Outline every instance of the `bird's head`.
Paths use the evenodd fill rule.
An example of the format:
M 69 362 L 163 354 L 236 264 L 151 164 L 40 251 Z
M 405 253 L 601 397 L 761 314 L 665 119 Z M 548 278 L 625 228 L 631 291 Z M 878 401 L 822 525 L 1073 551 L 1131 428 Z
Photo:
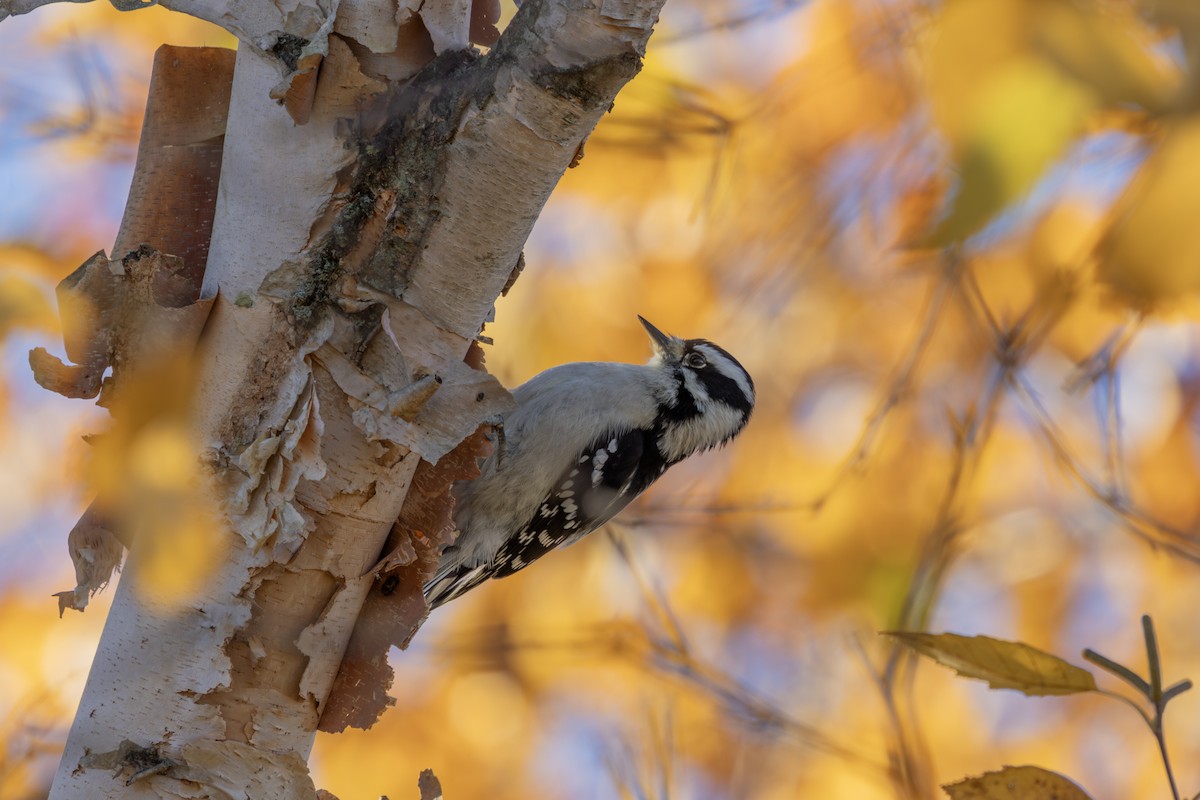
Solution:
M 655 352 L 649 363 L 666 371 L 676 379 L 674 401 L 666 420 L 666 427 L 662 442 L 665 455 L 674 460 L 723 444 L 740 432 L 750 417 L 755 401 L 755 391 L 752 378 L 737 360 L 721 347 L 705 339 L 685 339 L 665 334 L 645 319 L 638 317 L 651 339 Z

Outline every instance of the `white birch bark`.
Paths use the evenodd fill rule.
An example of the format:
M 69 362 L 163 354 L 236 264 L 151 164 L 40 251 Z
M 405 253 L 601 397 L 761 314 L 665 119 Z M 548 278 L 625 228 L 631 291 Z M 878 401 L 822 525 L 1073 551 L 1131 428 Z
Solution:
M 518 260 L 526 237 L 554 185 L 622 85 L 634 75 L 662 0 L 529 0 L 488 58 L 467 55 L 462 2 L 426 3 L 427 21 L 392 4 L 342 3 L 323 8 L 295 1 L 288 8 L 246 1 L 241 4 L 169 3 L 224 25 L 248 42 L 238 53 L 204 287 L 217 298 L 200 345 L 195 430 L 210 479 L 201 490 L 222 513 L 222 560 L 200 592 L 180 608 L 137 585 L 142 556 L 134 541 L 51 793 L 53 798 L 160 797 L 313 798 L 305 762 L 365 599 L 379 592 L 378 571 L 416 560 L 402 530 L 388 541 L 420 459 L 435 463 L 510 402 L 503 388 L 462 361 Z M 390 30 L 401 43 L 417 22 L 429 30 L 439 57 L 401 93 L 396 93 L 397 76 L 410 77 L 417 66 L 403 52 L 382 63 L 378 38 L 355 51 L 352 32 Z M 413 633 L 422 616 L 418 582 L 408 584 L 398 641 Z M 282 62 L 267 40 L 289 27 L 302 41 Z M 360 116 L 360 103 L 388 90 L 393 98 L 373 118 Z M 32 0 L 0 2 L 0 16 L 31 10 Z

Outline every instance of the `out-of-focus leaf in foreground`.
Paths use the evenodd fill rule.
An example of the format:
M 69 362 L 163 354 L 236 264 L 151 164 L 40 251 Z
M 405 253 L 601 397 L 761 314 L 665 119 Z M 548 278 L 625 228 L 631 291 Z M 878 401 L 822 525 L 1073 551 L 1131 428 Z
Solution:
M 957 671 L 962 676 L 986 681 L 993 689 L 1015 689 L 1029 696 L 1062 695 L 1093 691 L 1097 688 L 1091 672 L 1023 643 L 1000 640 L 985 636 L 968 637 L 950 633 L 936 634 L 897 631 L 885 633 L 913 650 Z
M 928 59 L 930 94 L 935 119 L 949 141 L 960 178 L 959 190 L 948 212 L 923 244 L 942 247 L 975 234 L 1003 209 L 1029 191 L 1084 130 L 1093 112 L 1103 105 L 1135 105 L 1155 113 L 1165 110 L 1176 93 L 1177 76 L 1151 55 L 1148 38 L 1131 14 L 1127 20 L 1054 0 L 962 0 L 947 4 L 939 19 Z
M 1087 115 L 1093 109 L 1093 99 L 1088 92 L 1040 59 L 1022 57 L 994 74 L 978 88 L 981 105 L 971 124 L 959 160 L 961 186 L 950 211 L 931 236 L 929 244 L 941 246 L 960 240 L 978 231 L 1006 206 L 1026 193 L 1081 131 Z
M 177 352 L 150 368 L 133 374 L 118 395 L 112 410 L 117 422 L 109 432 L 96 437 L 89 473 L 103 515 L 113 520 L 125 542 L 138 541 L 139 557 L 143 560 L 139 588 L 158 601 L 170 604 L 186 602 L 200 589 L 216 567 L 224 547 L 220 525 L 202 490 L 201 466 L 187 420 L 193 378 L 189 352 Z
M 1064 72 L 1095 91 L 1102 103 L 1110 104 L 1132 104 L 1152 113 L 1162 113 L 1168 109 L 1178 89 L 1178 75 L 1172 73 L 1165 61 L 1154 56 L 1153 39 L 1132 8 L 1109 6 L 1101 12 L 1087 9 L 1085 5 L 1055 1 L 1039 3 L 1032 41 L 1042 54 Z
M 38 279 L 44 280 L 53 270 L 56 265 L 48 256 L 32 247 L 19 244 L 0 245 L 0 340 L 15 328 L 26 328 L 53 332 L 57 327 L 57 320 L 45 290 Z
M 1034 766 L 1006 767 L 998 771 L 989 772 L 977 777 L 967 778 L 952 784 L 946 784 L 942 788 L 952 800 L 1090 800 L 1090 796 L 1070 780 L 1059 774 Z
M 1145 303 L 1171 299 L 1200 288 L 1200 227 L 1195 222 L 1200 197 L 1200 121 L 1190 120 L 1173 126 L 1146 162 L 1112 211 L 1112 225 L 1099 247 L 1100 273 L 1103 279 L 1136 302 Z

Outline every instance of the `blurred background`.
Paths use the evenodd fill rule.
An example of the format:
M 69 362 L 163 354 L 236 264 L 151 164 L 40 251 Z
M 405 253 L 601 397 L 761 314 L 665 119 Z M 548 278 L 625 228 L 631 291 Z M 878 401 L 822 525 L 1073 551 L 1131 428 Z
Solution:
M 1071 776 L 1095 798 L 1170 798 L 1156 743 L 1134 712 L 1101 696 L 1033 699 L 971 682 L 893 651 L 878 630 L 925 629 L 1017 639 L 1077 662 L 1084 646 L 1145 671 L 1139 616 L 1154 615 L 1169 681 L 1200 676 L 1200 440 L 1196 431 L 1200 390 L 1200 10 L 1185 0 L 670 0 L 641 75 L 623 92 L 544 212 L 526 249 L 527 269 L 490 326 L 489 368 L 510 386 L 565 360 L 645 360 L 650 350 L 635 314 L 676 335 L 711 338 L 736 355 L 756 379 L 759 400 L 751 425 L 732 446 L 678 466 L 604 532 L 437 611 L 406 653 L 393 651 L 396 705 L 373 730 L 318 738 L 311 764 L 317 784 L 342 797 L 415 797 L 418 771 L 433 767 L 449 798 L 901 798 L 1005 764 L 1036 764 Z M 34 345 L 62 354 L 52 287 L 95 251 L 112 245 L 129 185 L 153 52 L 159 44 L 235 46 L 222 30 L 158 8 L 123 15 L 96 3 L 47 7 L 0 24 L 0 642 L 0 797 L 44 797 L 102 626 L 110 592 L 59 621 L 53 594 L 75 583 L 64 537 L 89 499 L 86 434 L 106 427 L 105 412 L 37 389 L 25 358 Z M 1200 792 L 1200 692 L 1175 701 L 1166 732 L 1182 795 Z

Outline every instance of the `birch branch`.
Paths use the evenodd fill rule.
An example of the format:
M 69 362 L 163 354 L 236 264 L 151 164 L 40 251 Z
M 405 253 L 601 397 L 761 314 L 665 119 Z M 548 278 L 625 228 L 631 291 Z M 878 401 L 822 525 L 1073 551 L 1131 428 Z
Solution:
M 450 48 L 463 40 L 460 0 L 447 0 L 399 23 L 395 8 L 345 0 L 333 9 L 303 8 L 325 38 L 320 53 L 281 54 L 247 46 L 237 52 L 203 295 L 218 295 L 198 353 L 193 425 L 209 478 L 200 491 L 222 518 L 219 559 L 198 591 L 182 604 L 164 602 L 138 582 L 153 555 L 135 541 L 51 793 L 56 798 L 125 796 L 110 762 L 164 796 L 183 796 L 199 783 L 218 795 L 309 798 L 315 795 L 304 762 L 317 729 L 372 724 L 389 681 L 386 647 L 408 641 L 426 614 L 419 587 L 448 538 L 448 485 L 470 474 L 480 440 L 469 436 L 510 401 L 495 379 L 464 363 L 499 292 L 509 283 L 533 222 L 582 142 L 636 71 L 663 0 L 528 0 L 489 54 Z M 438 47 L 386 56 L 367 34 L 378 27 L 395 31 L 397 44 L 426 37 Z M 281 60 L 295 61 L 282 106 L 267 98 L 280 95 Z M 246 30 L 260 23 L 249 17 L 230 21 Z M 415 51 L 433 59 L 417 71 Z M 342 663 L 349 644 L 355 670 Z

